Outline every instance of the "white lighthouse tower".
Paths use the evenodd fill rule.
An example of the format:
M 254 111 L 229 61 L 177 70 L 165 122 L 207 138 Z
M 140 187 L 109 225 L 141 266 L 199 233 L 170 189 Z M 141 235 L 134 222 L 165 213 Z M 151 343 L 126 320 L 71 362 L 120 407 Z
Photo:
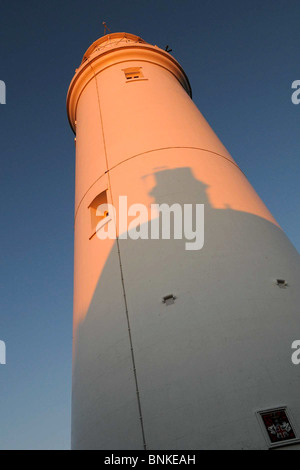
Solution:
M 70 85 L 67 101 L 68 116 L 76 137 L 75 245 L 73 390 L 72 409 L 72 448 L 79 449 L 264 449 L 281 446 L 297 448 L 300 435 L 299 366 L 293 365 L 291 344 L 300 337 L 299 255 L 192 101 L 189 82 L 182 68 L 170 54 L 132 34 L 115 33 L 99 38 L 87 51 Z M 204 243 L 203 248 L 187 250 L 185 238 L 126 239 L 126 231 L 116 227 L 116 239 L 98 239 L 98 224 L 107 214 L 104 208 L 110 204 L 116 208 L 116 219 L 120 214 L 120 198 L 125 196 L 128 208 L 137 203 L 150 208 L 151 204 L 186 205 L 204 204 Z M 151 224 L 151 215 L 140 223 L 140 231 Z

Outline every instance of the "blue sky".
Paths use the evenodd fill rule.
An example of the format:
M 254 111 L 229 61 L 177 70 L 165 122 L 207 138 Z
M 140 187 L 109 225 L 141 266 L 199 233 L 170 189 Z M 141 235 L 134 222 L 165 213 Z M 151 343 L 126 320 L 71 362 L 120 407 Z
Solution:
M 291 103 L 292 81 L 299 79 L 300 5 L 299 0 L 153 0 L 149 1 L 57 0 L 2 0 L 0 19 L 0 79 L 5 81 L 7 89 L 7 104 L 0 107 L 1 167 L 1 297 L 0 338 L 7 344 L 7 366 L 0 366 L 0 449 L 69 449 L 70 443 L 71 364 L 72 332 L 74 183 L 75 156 L 73 134 L 68 125 L 65 107 L 67 89 L 85 51 L 103 33 L 102 20 L 106 21 L 112 32 L 124 31 L 139 35 L 146 41 L 164 48 L 168 44 L 190 78 L 194 101 L 239 165 L 297 249 L 300 245 L 299 199 L 300 147 L 299 135 L 300 107 Z

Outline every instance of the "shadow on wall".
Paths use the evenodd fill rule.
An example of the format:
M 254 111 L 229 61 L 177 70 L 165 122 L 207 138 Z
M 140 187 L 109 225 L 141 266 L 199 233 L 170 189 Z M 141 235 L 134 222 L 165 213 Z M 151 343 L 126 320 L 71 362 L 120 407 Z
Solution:
M 185 246 L 186 240 L 119 240 L 120 257 L 115 243 L 99 279 L 88 313 L 76 331 L 76 350 L 74 360 L 73 391 L 73 446 L 81 448 L 126 449 L 142 448 L 139 413 L 128 329 L 131 336 L 146 436 L 155 443 L 152 427 L 165 431 L 165 446 L 170 449 L 180 434 L 181 409 L 188 421 L 186 433 L 193 433 L 199 424 L 200 403 L 210 402 L 207 393 L 217 390 L 221 400 L 225 400 L 221 389 L 215 389 L 215 377 L 226 373 L 234 380 L 238 370 L 240 387 L 247 386 L 252 368 L 261 362 L 262 339 L 264 335 L 271 351 L 280 349 L 280 325 L 284 326 L 288 318 L 278 320 L 276 309 L 284 309 L 284 297 L 292 291 L 298 254 L 280 228 L 268 221 L 255 215 L 226 208 L 217 210 L 211 206 L 207 194 L 207 185 L 195 179 L 189 168 L 155 171 L 156 187 L 150 192 L 156 204 L 205 204 L 205 246 L 199 251 L 186 251 Z M 290 291 L 278 289 L 273 282 L 276 277 L 288 279 Z M 174 305 L 166 306 L 162 301 L 163 297 L 172 293 L 176 299 Z M 174 430 L 169 430 L 170 423 L 165 416 L 172 415 Z M 259 336 L 252 331 L 258 320 L 260 328 Z M 226 402 L 220 420 L 227 418 Z M 273 311 L 269 311 L 267 302 L 271 302 Z M 255 374 L 258 382 L 260 376 L 256 369 Z M 124 280 L 122 285 L 120 263 Z M 123 286 L 125 290 L 126 312 Z

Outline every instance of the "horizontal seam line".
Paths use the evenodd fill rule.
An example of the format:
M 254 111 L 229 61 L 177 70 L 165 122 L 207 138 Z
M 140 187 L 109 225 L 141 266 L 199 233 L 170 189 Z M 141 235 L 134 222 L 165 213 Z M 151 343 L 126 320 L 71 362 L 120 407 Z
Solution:
M 84 199 L 92 187 L 106 174 L 122 164 L 130 160 L 149 153 L 165 150 L 174 149 L 186 149 L 199 150 L 216 155 L 224 159 L 235 166 L 238 169 L 244 174 L 238 165 L 227 157 L 216 152 L 202 148 L 197 147 L 179 146 L 172 146 L 170 147 L 165 147 L 151 150 L 140 153 L 127 158 L 121 162 L 118 163 L 109 169 L 107 170 L 95 180 L 85 193 L 81 199 L 76 210 L 74 219 L 74 223 L 75 223 L 77 214 L 80 207 Z

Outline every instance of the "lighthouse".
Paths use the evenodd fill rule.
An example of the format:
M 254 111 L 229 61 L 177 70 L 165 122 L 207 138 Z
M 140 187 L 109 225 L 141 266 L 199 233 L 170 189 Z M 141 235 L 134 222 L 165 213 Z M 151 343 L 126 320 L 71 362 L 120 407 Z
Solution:
M 299 255 L 238 166 L 192 101 L 191 85 L 183 69 L 170 53 L 132 34 L 112 33 L 100 38 L 89 47 L 70 85 L 67 97 L 68 119 L 75 134 L 76 160 L 75 203 L 73 372 L 72 407 L 72 449 L 144 450 L 177 449 L 240 449 L 299 448 L 300 433 L 299 368 L 291 360 L 293 343 L 300 338 L 300 272 Z M 169 207 L 170 237 L 164 237 L 159 222 L 163 223 L 162 207 Z M 192 233 L 199 234 L 199 243 L 187 250 L 186 225 L 192 223 Z M 175 211 L 181 208 L 182 237 L 175 235 Z M 118 222 L 123 214 L 126 200 L 126 225 Z M 104 236 L 109 227 L 116 236 Z M 197 220 L 197 208 L 204 209 Z

